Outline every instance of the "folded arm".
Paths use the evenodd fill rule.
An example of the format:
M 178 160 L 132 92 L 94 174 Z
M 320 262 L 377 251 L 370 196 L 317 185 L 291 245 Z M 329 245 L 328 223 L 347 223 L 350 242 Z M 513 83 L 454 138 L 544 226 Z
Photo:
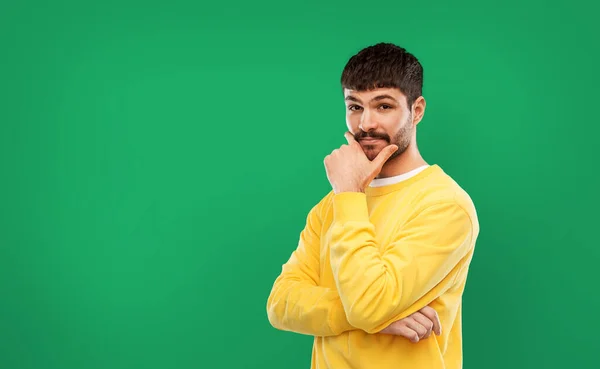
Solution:
M 380 251 L 375 235 L 375 229 L 369 218 L 365 194 L 356 192 L 344 192 L 333 197 L 334 216 L 331 237 L 331 265 L 339 294 L 350 324 L 369 333 L 379 332 L 390 324 L 426 306 L 450 287 L 463 262 L 468 259 L 475 235 L 473 224 L 469 215 L 459 204 L 452 200 L 430 205 L 403 226 L 392 242 Z
M 300 235 L 299 244 L 287 262 L 283 265 L 281 273 L 275 281 L 267 302 L 268 317 L 272 326 L 278 329 L 303 334 L 315 336 L 329 336 L 338 335 L 345 331 L 355 329 L 349 324 L 338 292 L 334 289 L 319 286 L 320 252 L 320 235 L 321 225 L 316 206 L 308 215 L 306 225 Z

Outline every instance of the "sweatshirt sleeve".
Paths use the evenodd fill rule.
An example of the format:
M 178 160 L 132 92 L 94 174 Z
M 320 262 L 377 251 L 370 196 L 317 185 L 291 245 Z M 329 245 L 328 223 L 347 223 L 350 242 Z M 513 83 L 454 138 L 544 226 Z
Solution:
M 339 294 L 335 289 L 319 286 L 320 254 L 320 219 L 315 206 L 308 215 L 305 227 L 301 233 L 298 245 L 282 268 L 281 274 L 276 278 L 267 302 L 267 310 L 269 321 L 274 328 L 297 333 L 315 336 L 331 336 L 338 335 L 345 331 L 355 329 L 348 322 Z
M 456 202 L 452 200 L 430 205 L 402 226 L 391 242 L 381 249 L 377 242 L 374 225 L 370 222 L 365 194 L 348 192 L 335 195 L 333 199 L 333 222 L 331 231 L 330 258 L 332 270 L 340 296 L 350 324 L 369 333 L 379 332 L 388 325 L 427 305 L 450 287 L 453 282 L 453 278 L 471 249 L 474 236 L 473 225 L 469 214 Z

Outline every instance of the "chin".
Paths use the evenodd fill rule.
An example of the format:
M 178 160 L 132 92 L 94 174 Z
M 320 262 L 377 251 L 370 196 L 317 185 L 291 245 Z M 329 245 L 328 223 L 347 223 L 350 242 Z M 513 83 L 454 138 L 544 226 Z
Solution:
M 381 150 L 377 148 L 373 148 L 365 147 L 363 150 L 367 158 L 371 161 L 375 159 L 377 157 Z

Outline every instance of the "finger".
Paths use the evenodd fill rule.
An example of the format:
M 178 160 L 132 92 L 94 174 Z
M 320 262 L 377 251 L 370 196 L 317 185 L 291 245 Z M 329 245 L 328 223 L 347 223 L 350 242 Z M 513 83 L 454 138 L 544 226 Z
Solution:
M 438 315 L 436 311 L 432 308 L 428 306 L 427 306 L 420 310 L 420 314 L 421 313 L 427 317 L 433 324 L 433 330 L 436 335 L 441 335 L 442 329 L 441 323 Z
M 428 338 L 431 334 L 434 325 L 432 321 L 424 315 L 419 312 L 417 312 L 412 315 L 411 315 L 416 321 L 427 329 L 427 332 L 423 338 Z
M 347 141 L 350 146 L 358 144 L 358 143 L 355 138 L 351 133 L 347 131 L 344 135 Z
M 406 338 L 410 340 L 411 342 L 416 343 L 419 341 L 419 336 L 417 332 L 411 329 L 405 325 L 399 325 L 394 331 L 395 335 L 401 336 Z
M 427 329 L 425 327 L 415 320 L 410 318 L 406 320 L 406 325 L 411 329 L 418 333 L 420 339 L 425 337 L 427 333 Z
M 373 165 L 378 169 L 380 170 L 392 154 L 398 150 L 398 146 L 394 145 L 389 145 L 383 149 L 373 161 Z

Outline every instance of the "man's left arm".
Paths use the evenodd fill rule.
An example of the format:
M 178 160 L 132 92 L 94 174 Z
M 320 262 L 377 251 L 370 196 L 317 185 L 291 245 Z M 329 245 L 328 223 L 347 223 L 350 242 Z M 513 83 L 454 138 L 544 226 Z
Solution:
M 365 193 L 360 192 L 340 192 L 333 197 L 333 222 L 331 226 L 330 261 L 339 294 L 350 324 L 369 333 L 379 332 L 391 323 L 429 304 L 447 290 L 452 284 L 463 263 L 467 261 L 475 237 L 472 220 L 467 212 L 455 201 L 449 200 L 427 206 L 403 227 L 391 243 L 381 250 L 376 240 L 374 224 L 370 223 Z

